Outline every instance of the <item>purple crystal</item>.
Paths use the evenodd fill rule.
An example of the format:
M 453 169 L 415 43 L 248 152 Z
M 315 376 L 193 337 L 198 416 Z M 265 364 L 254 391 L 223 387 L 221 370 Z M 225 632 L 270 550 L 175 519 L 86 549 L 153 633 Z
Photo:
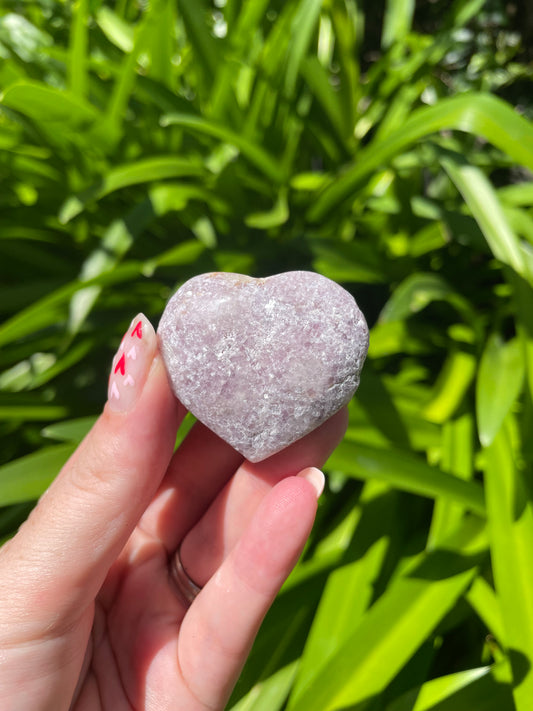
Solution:
M 158 327 L 159 344 L 175 395 L 198 419 L 252 462 L 260 461 L 279 451 L 317 427 L 349 401 L 357 388 L 368 347 L 368 328 L 364 317 L 352 296 L 335 282 L 313 272 L 296 271 L 284 273 L 263 279 L 255 279 L 238 274 L 214 272 L 197 276 L 184 283 L 168 302 Z

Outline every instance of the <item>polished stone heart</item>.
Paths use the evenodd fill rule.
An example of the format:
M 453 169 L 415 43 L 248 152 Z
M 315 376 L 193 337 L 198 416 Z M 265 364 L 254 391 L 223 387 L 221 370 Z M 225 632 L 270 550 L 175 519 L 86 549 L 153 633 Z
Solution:
M 351 399 L 357 387 L 368 347 L 368 328 L 363 315 L 352 296 L 336 283 L 316 273 L 300 271 L 283 273 L 262 280 L 236 274 L 215 272 L 194 277 L 185 283 L 168 302 L 158 328 L 160 348 L 175 395 L 198 419 L 252 462 L 263 460 L 310 432 L 336 412 Z

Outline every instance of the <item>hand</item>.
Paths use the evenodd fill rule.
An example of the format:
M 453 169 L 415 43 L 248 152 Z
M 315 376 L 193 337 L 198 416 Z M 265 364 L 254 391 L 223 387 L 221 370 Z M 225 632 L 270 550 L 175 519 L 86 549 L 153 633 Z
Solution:
M 170 391 L 153 328 L 142 314 L 133 321 L 113 361 L 108 400 L 103 413 L 14 538 L 0 550 L 0 708 L 6 711 L 99 711 L 171 711 L 204 711 L 224 708 L 262 620 L 279 589 L 299 557 L 312 526 L 323 478 L 315 466 L 321 466 L 344 434 L 346 415 L 342 411 L 315 431 L 276 456 L 253 466 L 198 422 L 174 454 L 175 433 L 186 412 Z M 187 574 L 202 588 L 190 606 L 181 596 L 168 569 L 178 549 Z

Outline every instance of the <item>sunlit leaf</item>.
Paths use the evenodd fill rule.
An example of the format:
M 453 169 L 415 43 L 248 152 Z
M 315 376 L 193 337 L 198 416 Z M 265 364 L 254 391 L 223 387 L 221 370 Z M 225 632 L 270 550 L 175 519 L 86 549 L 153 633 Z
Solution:
M 203 172 L 202 164 L 198 160 L 169 156 L 151 157 L 133 163 L 117 166 L 104 175 L 98 183 L 79 194 L 67 199 L 60 211 L 59 218 L 62 223 L 66 223 L 78 215 L 89 202 L 96 201 L 117 190 L 133 185 L 182 176 L 200 176 Z
M 470 94 L 441 100 L 437 105 L 419 109 L 407 120 L 402 128 L 392 134 L 376 147 L 371 143 L 359 154 L 357 162 L 348 168 L 321 193 L 309 212 L 309 220 L 316 221 L 322 219 L 354 192 L 375 169 L 388 162 L 401 151 L 422 138 L 440 130 L 453 129 L 481 136 L 498 147 L 519 163 L 533 170 L 533 128 L 527 120 L 515 113 L 511 107 L 501 100 L 487 94 Z
M 519 274 L 529 280 L 533 279 L 518 239 L 512 230 L 498 200 L 496 192 L 482 171 L 476 167 L 462 162 L 458 163 L 451 159 L 446 158 L 441 161 L 462 194 L 480 227 L 494 255 L 502 262 L 509 265 Z
M 382 47 L 385 49 L 389 48 L 394 42 L 401 41 L 410 30 L 415 8 L 415 4 L 414 0 L 389 0 L 386 4 L 382 35 Z
M 247 159 L 268 177 L 276 183 L 280 183 L 283 177 L 279 165 L 272 156 L 267 153 L 262 147 L 250 141 L 246 138 L 221 124 L 217 124 L 196 116 L 184 114 L 168 114 L 161 118 L 161 126 L 168 126 L 177 125 L 189 130 L 214 137 L 238 148 Z
M 531 662 L 533 643 L 533 507 L 527 486 L 523 479 L 523 474 L 516 466 L 511 437 L 509 419 L 506 427 L 500 429 L 486 453 L 485 469 L 487 508 L 490 536 L 491 553 L 496 590 L 499 597 L 503 622 L 503 639 L 513 671 L 513 693 L 517 711 L 525 711 L 529 708 L 533 694 L 533 668 Z
M 88 38 L 89 10 L 89 4 L 88 0 L 78 0 L 73 5 L 73 18 L 71 28 L 71 32 L 69 52 L 69 82 L 70 88 L 74 95 L 81 97 L 86 97 L 88 79 L 87 70 Z
M 470 319 L 475 317 L 467 301 L 439 275 L 428 273 L 419 273 L 408 277 L 397 287 L 391 297 L 385 305 L 380 315 L 380 323 L 404 319 L 419 312 L 435 301 L 447 301 L 463 315 Z
M 397 701 L 387 706 L 386 711 L 469 711 L 474 709 L 478 711 L 515 711 L 510 685 L 501 682 L 492 675 L 491 667 L 479 667 L 430 680 L 421 687 L 409 692 Z
M 430 401 L 424 409 L 424 415 L 432 422 L 443 423 L 450 419 L 460 406 L 475 376 L 476 362 L 474 355 L 462 351 L 456 350 L 451 352 L 446 361 L 435 384 L 434 392 Z
M 98 118 L 98 114 L 94 107 L 70 93 L 52 88 L 39 83 L 26 81 L 15 84 L 5 90 L 1 96 L 1 103 L 5 106 L 20 112 L 40 122 L 81 128 L 89 125 Z
M 0 506 L 5 506 L 11 504 L 37 499 L 49 485 L 75 449 L 75 444 L 63 444 L 43 449 L 35 453 L 31 454 L 0 467 Z
M 436 551 L 418 559 L 403 576 L 397 578 L 371 608 L 348 638 L 335 652 L 327 657 L 315 671 L 313 678 L 300 687 L 296 685 L 289 701 L 288 711 L 326 711 L 353 706 L 357 703 L 370 699 L 384 688 L 453 605 L 471 582 L 476 570 L 475 563 L 464 560 L 460 556 L 450 555 Z
M 520 341 L 515 339 L 505 343 L 498 333 L 494 333 L 489 339 L 482 356 L 477 379 L 476 392 L 476 413 L 480 440 L 484 446 L 490 445 L 521 390 L 524 381 L 525 367 Z
M 96 417 L 85 417 L 56 423 L 45 427 L 42 431 L 43 436 L 53 440 L 67 442 L 72 442 L 77 444 L 81 442 L 96 421 Z
M 444 498 L 461 504 L 479 515 L 484 515 L 483 491 L 477 482 L 462 480 L 429 465 L 420 458 L 406 452 L 390 449 L 379 449 L 346 441 L 341 444 L 328 461 L 331 467 L 340 469 L 348 474 L 365 480 L 375 478 L 407 491 L 426 497 Z
M 134 45 L 134 31 L 132 26 L 126 22 L 109 7 L 103 5 L 98 10 L 96 14 L 96 21 L 109 40 L 125 53 L 131 52 Z

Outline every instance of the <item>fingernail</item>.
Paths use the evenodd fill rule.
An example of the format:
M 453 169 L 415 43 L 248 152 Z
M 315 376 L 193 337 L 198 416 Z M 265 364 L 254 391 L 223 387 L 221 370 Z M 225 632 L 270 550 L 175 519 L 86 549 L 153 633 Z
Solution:
M 312 484 L 316 492 L 317 499 L 320 497 L 324 489 L 325 483 L 325 479 L 324 475 L 321 470 L 311 467 L 304 470 L 297 475 L 305 479 Z
M 134 406 L 142 390 L 152 363 L 157 345 L 157 340 L 155 332 L 151 324 L 145 316 L 141 313 L 134 318 L 122 340 L 118 350 L 113 359 L 108 388 L 108 407 L 115 412 L 126 412 Z

